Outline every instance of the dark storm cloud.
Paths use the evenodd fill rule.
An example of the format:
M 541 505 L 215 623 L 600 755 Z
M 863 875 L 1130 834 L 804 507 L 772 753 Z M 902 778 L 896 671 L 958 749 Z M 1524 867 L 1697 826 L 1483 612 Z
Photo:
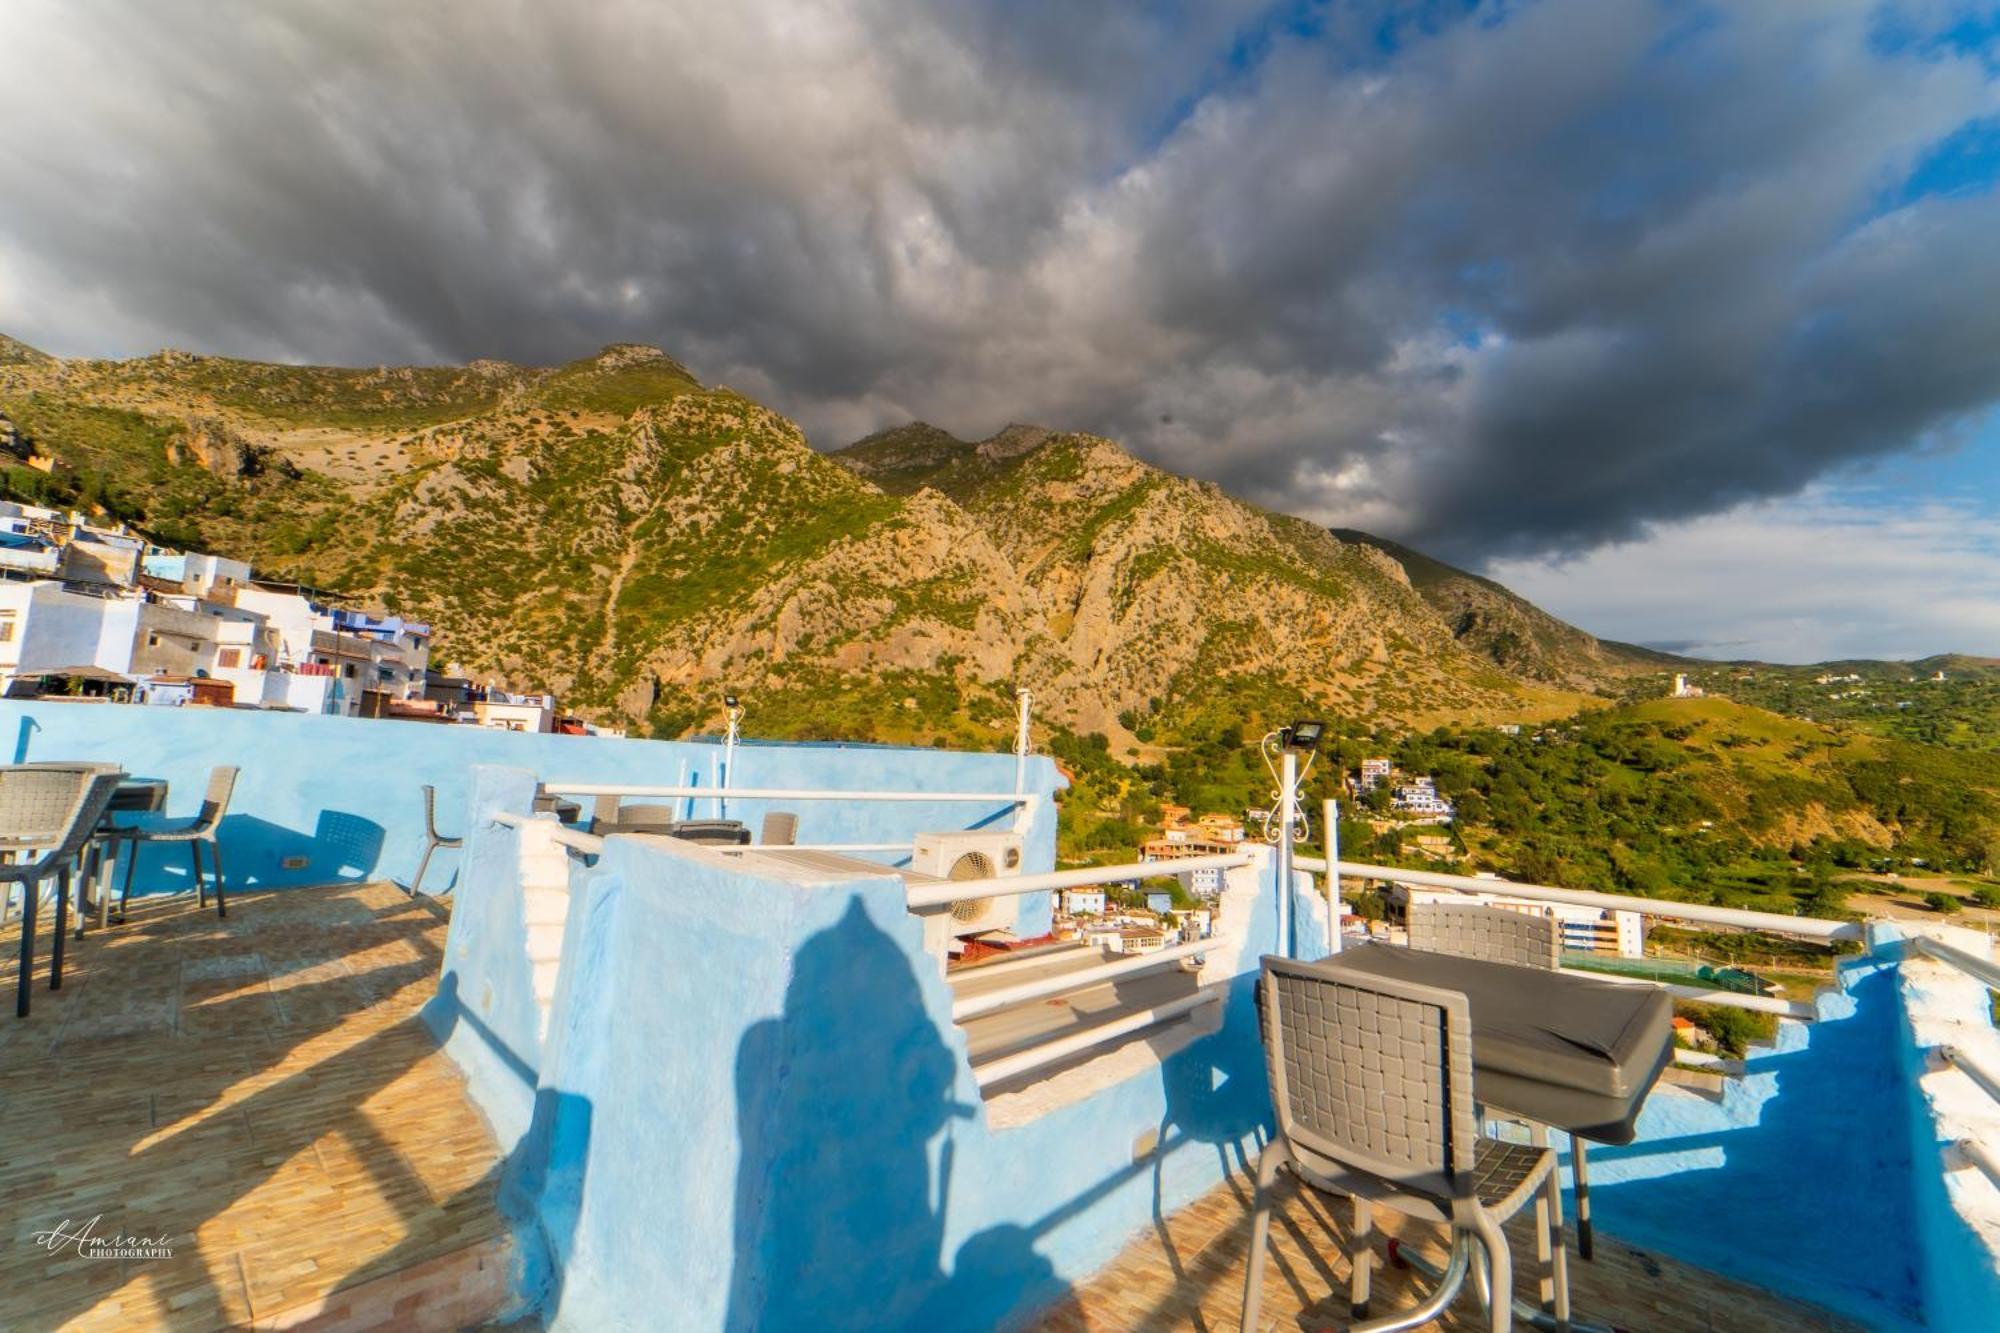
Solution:
M 823 444 L 915 415 L 973 434 L 1021 418 L 1107 431 L 1152 457 L 1297 512 L 1389 530 L 1464 556 L 1578 548 L 1750 498 L 1788 493 L 1843 463 L 1907 449 L 2000 397 L 2000 210 L 1985 192 L 1903 199 L 1897 188 L 1939 141 L 1997 108 L 1981 55 L 1921 40 L 1887 41 L 1884 12 L 1861 3 L 1699 10 L 1685 4 L 1558 0 L 1471 14 L 1434 4 L 1387 19 L 1374 11 L 854 0 L 817 5 L 9 5 L 0 14 L 12 77 L 0 93 L 0 328 L 67 353 L 128 354 L 167 344 L 235 354 L 362 363 L 496 356 L 554 362 L 618 339 L 648 340 L 798 416 Z M 1895 11 L 1904 34 L 1948 25 L 1951 5 Z

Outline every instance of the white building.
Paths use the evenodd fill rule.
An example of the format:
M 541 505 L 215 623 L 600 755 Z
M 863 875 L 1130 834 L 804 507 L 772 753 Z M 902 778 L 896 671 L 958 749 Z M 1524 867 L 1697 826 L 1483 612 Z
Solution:
M 1482 894 L 1475 899 L 1456 892 L 1405 885 L 1391 885 L 1391 899 L 1406 909 L 1411 904 L 1432 902 L 1471 903 L 1555 918 L 1566 950 L 1607 953 L 1633 958 L 1643 957 L 1644 923 L 1641 913 L 1621 910 L 1611 911 L 1582 906 Z
M 1103 915 L 1106 910 L 1106 894 L 1102 887 L 1065 890 L 1062 896 L 1062 909 L 1071 916 L 1084 915 Z
M 1399 812 L 1429 818 L 1450 819 L 1454 813 L 1453 806 L 1436 792 L 1434 778 L 1419 777 L 1395 788 L 1392 797 L 1392 807 Z
M 1392 761 L 1387 757 L 1363 758 L 1360 769 L 1360 788 L 1364 791 L 1371 790 L 1375 787 L 1390 780 L 1393 772 Z

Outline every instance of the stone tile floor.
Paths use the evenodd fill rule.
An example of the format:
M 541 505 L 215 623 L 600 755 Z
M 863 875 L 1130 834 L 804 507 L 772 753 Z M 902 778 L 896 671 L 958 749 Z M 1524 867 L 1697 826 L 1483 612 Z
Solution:
M 1035 1325 L 1045 1333 L 1110 1333 L 1114 1330 L 1198 1330 L 1220 1332 L 1238 1330 L 1253 1182 L 1238 1174 L 1130 1243 L 1116 1260 L 1083 1283 Z M 1624 1244 L 1598 1231 L 1594 1262 L 1581 1262 L 1570 1237 L 1569 1267 L 1573 1314 L 1635 1333 L 1720 1333 L 1725 1330 L 1857 1330 L 1861 1327 L 1815 1309 Z M 1298 1187 L 1284 1176 L 1273 1217 L 1271 1255 L 1265 1277 L 1263 1330 L 1336 1330 L 1348 1327 L 1348 1265 L 1343 1255 L 1348 1207 Z M 1436 1263 L 1444 1258 L 1441 1227 L 1408 1223 L 1378 1208 L 1371 1315 L 1382 1316 L 1413 1305 L 1429 1281 L 1387 1264 L 1385 1234 L 1404 1237 Z M 1531 1209 L 1509 1228 L 1520 1295 L 1533 1299 L 1537 1287 Z M 1476 1330 L 1487 1326 L 1468 1286 L 1456 1304 L 1425 1329 Z
M 493 1200 L 499 1153 L 456 1072 L 415 1017 L 437 982 L 446 924 L 444 909 L 384 883 L 231 895 L 226 921 L 182 898 L 135 904 L 130 921 L 70 942 L 63 990 L 47 991 L 47 913 L 38 945 L 32 1017 L 12 1017 L 19 926 L 0 929 L 0 1156 L 0 1329 L 89 1328 L 458 1327 L 481 1322 L 504 1296 L 509 1244 Z M 159 1237 L 171 1258 L 81 1258 L 71 1246 L 51 1254 L 34 1233 L 95 1221 L 95 1234 Z

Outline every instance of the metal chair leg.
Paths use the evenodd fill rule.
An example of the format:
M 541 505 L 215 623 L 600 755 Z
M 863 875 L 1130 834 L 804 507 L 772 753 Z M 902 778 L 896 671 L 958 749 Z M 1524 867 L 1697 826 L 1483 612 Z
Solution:
M 1369 1201 L 1357 1196 L 1352 1201 L 1353 1226 L 1349 1244 L 1351 1314 L 1354 1319 L 1366 1319 L 1370 1302 L 1370 1287 L 1373 1258 L 1372 1243 L 1372 1207 Z
M 108 928 L 110 921 L 110 906 L 112 895 L 112 879 L 116 871 L 121 845 L 127 845 L 124 840 L 113 837 L 106 842 L 104 859 L 100 867 L 98 890 L 98 925 L 100 929 Z
M 188 842 L 193 868 L 193 880 L 197 895 L 197 908 L 206 907 L 206 892 L 201 861 L 199 839 Z
M 120 899 L 118 919 L 121 925 L 126 918 L 129 910 L 129 902 L 134 874 L 142 845 L 137 839 L 129 839 L 123 887 Z
M 1590 1211 L 1586 1140 L 1572 1134 L 1571 1141 L 1576 1203 L 1576 1226 L 1580 1258 L 1589 1261 L 1594 1260 L 1594 1247 Z
M 1563 1232 L 1562 1189 L 1559 1166 L 1551 1169 L 1541 1188 L 1536 1204 L 1537 1258 L 1541 1268 L 1540 1293 L 1542 1309 L 1555 1316 L 1559 1333 L 1568 1333 L 1570 1316 L 1566 1255 Z M 1530 1123 L 1530 1142 L 1535 1147 L 1548 1148 L 1549 1132 L 1545 1125 Z
M 224 887 L 223 866 L 218 840 L 208 842 L 209 852 L 214 878 L 214 890 L 219 918 L 226 918 L 227 913 Z
M 38 905 L 39 885 L 31 881 L 22 881 L 22 896 L 20 956 L 17 983 L 17 1018 L 24 1018 L 30 1015 L 32 975 L 32 954 Z
M 428 838 L 415 875 L 411 882 L 409 891 L 412 898 L 420 895 L 423 880 L 433 853 L 441 843 L 434 836 Z
M 1477 1235 L 1487 1256 L 1490 1285 L 1487 1300 L 1491 1333 L 1511 1333 L 1513 1322 L 1513 1272 L 1511 1252 L 1503 1231 L 1490 1215 L 1481 1208 Z
M 62 984 L 62 968 L 67 930 L 72 877 L 70 866 L 64 865 L 57 870 L 57 893 L 48 987 L 52 991 L 60 989 Z
M 1423 1301 L 1411 1309 L 1370 1321 L 1351 1325 L 1349 1333 L 1397 1333 L 1401 1330 L 1413 1329 L 1430 1322 L 1445 1310 L 1459 1294 L 1471 1265 L 1472 1235 L 1454 1227 L 1449 1259 L 1439 1278 L 1438 1284 Z
M 1242 1333 L 1255 1333 L 1261 1318 L 1261 1303 L 1263 1272 L 1268 1244 L 1271 1202 L 1270 1193 L 1278 1171 L 1288 1154 L 1280 1139 L 1272 1139 L 1260 1153 L 1254 1201 L 1250 1250 L 1246 1260 L 1245 1285 L 1241 1323 Z

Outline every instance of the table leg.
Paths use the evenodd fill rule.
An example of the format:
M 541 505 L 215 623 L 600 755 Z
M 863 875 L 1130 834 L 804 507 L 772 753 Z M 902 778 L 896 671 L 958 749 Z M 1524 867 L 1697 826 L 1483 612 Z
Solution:
M 1541 1187 L 1535 1207 L 1537 1256 L 1540 1266 L 1540 1295 L 1542 1308 L 1554 1315 L 1559 1333 L 1568 1333 L 1570 1316 L 1563 1220 L 1561 1172 L 1559 1165 L 1551 1171 Z M 1530 1144 L 1540 1149 L 1549 1147 L 1549 1128 L 1537 1122 L 1529 1122 Z
M 1577 1232 L 1580 1257 L 1587 1261 L 1594 1260 L 1594 1248 L 1590 1213 L 1586 1141 L 1572 1134 L 1571 1139 L 1575 1188 L 1577 1204 Z

